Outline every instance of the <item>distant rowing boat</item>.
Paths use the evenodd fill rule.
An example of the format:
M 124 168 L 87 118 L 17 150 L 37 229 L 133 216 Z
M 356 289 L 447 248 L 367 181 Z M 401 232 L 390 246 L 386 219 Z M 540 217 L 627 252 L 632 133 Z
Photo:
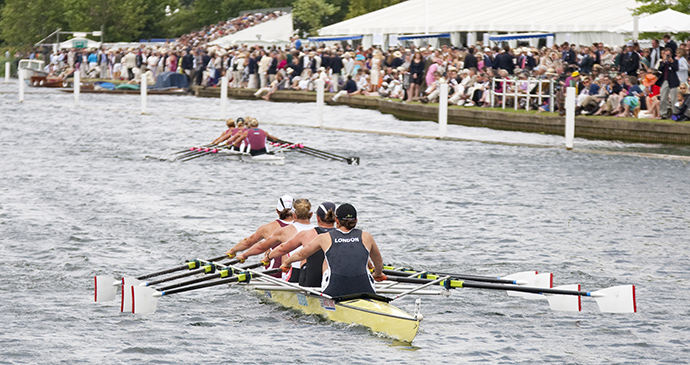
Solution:
M 268 153 L 260 155 L 253 156 L 249 154 L 240 152 L 226 148 L 224 149 L 219 149 L 217 154 L 221 156 L 232 158 L 246 162 L 258 163 L 270 165 L 285 165 L 285 157 L 283 153 Z

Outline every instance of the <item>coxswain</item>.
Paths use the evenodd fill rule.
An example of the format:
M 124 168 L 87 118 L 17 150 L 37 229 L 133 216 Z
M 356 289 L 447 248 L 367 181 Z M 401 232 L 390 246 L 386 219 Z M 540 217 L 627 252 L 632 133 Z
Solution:
M 250 148 L 249 153 L 253 156 L 265 154 L 267 153 L 266 146 L 266 140 L 273 141 L 279 140 L 258 127 L 260 123 L 254 117 L 249 123 L 249 127 L 235 139 L 231 138 L 233 144 L 238 145 L 243 141 L 248 144 Z
M 325 269 L 322 280 L 322 292 L 332 297 L 340 297 L 353 294 L 366 293 L 375 293 L 375 281 L 380 281 L 386 278 L 382 273 L 383 265 L 381 254 L 372 236 L 367 232 L 355 228 L 357 221 L 357 211 L 351 204 L 343 204 L 336 209 L 336 219 L 337 229 L 320 235 L 306 245 L 300 250 L 283 261 L 281 268 L 287 270 L 292 267 L 293 262 L 298 262 L 308 257 L 319 249 L 323 250 L 325 254 Z M 369 259 L 373 264 L 374 268 L 373 277 L 368 268 Z
M 261 254 L 289 240 L 302 231 L 311 230 L 315 226 L 309 222 L 312 215 L 310 202 L 306 199 L 298 199 L 293 202 L 293 221 L 291 225 L 278 229 L 269 237 L 262 241 L 255 244 L 250 248 L 241 254 L 237 255 L 237 259 L 245 260 L 249 257 Z M 296 261 L 284 274 L 283 277 L 286 281 L 298 283 L 299 279 L 300 261 Z
M 233 136 L 239 131 L 243 130 L 244 124 L 244 119 L 240 117 L 236 121 L 230 118 L 226 121 L 227 130 L 223 132 L 220 136 L 211 142 L 214 146 L 215 145 L 219 144 L 227 140 Z
M 269 237 L 280 228 L 288 226 L 292 224 L 293 216 L 292 212 L 293 204 L 293 200 L 291 196 L 287 195 L 283 195 L 279 200 L 276 207 L 276 212 L 279 218 L 259 227 L 253 234 L 243 239 L 225 253 L 230 257 L 235 257 L 236 254 L 249 248 L 256 243 Z M 269 268 L 276 268 L 280 266 L 281 258 L 278 258 L 269 265 Z M 276 277 L 280 277 L 279 273 Z
M 322 202 L 316 210 L 317 222 L 317 226 L 310 230 L 306 230 L 299 233 L 290 239 L 271 250 L 266 261 L 286 255 L 292 254 L 297 252 L 296 250 L 309 243 L 319 235 L 334 230 L 336 204 L 330 202 Z M 320 287 L 322 280 L 324 254 L 320 247 L 317 251 L 300 262 L 299 279 L 299 285 L 305 287 Z

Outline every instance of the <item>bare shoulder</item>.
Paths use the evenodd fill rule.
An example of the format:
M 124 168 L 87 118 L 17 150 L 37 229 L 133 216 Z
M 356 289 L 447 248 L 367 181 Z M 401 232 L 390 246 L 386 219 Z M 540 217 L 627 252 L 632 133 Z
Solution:
M 275 220 L 263 225 L 256 230 L 260 233 L 265 237 L 269 236 L 279 228 L 279 223 Z

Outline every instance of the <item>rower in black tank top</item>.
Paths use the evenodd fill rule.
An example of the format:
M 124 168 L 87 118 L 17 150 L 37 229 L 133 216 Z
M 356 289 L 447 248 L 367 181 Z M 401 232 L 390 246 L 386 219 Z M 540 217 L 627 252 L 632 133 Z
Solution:
M 362 231 L 358 229 L 353 229 L 346 234 L 339 230 L 333 230 L 329 232 L 331 239 L 331 246 L 325 253 L 325 258 L 328 264 L 328 269 L 324 275 L 324 282 L 325 286 L 324 293 L 333 297 L 337 297 L 359 293 L 375 293 L 375 283 L 368 269 L 369 252 L 362 242 Z
M 308 257 L 305 264 L 300 268 L 299 285 L 305 287 L 321 287 L 323 275 L 322 269 L 324 257 L 324 252 L 320 249 Z M 315 227 L 316 234 L 321 234 L 332 231 L 336 228 L 331 228 Z

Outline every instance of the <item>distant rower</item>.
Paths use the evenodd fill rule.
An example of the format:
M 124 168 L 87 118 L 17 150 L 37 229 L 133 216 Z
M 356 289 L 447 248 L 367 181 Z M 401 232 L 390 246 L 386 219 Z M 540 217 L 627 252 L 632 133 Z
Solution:
M 215 145 L 219 144 L 229 139 L 239 132 L 243 130 L 245 125 L 244 119 L 240 117 L 235 121 L 231 118 L 226 121 L 226 125 L 229 128 L 225 131 L 217 138 L 211 143 Z
M 357 211 L 351 204 L 342 204 L 336 211 L 336 217 L 337 229 L 320 235 L 305 246 L 300 251 L 283 261 L 282 269 L 290 268 L 293 262 L 298 262 L 308 257 L 320 248 L 324 251 L 327 268 L 323 274 L 322 285 L 322 292 L 333 297 L 337 297 L 360 293 L 375 293 L 375 280 L 382 280 L 386 277 L 382 273 L 383 265 L 382 258 L 378 248 L 370 233 L 355 228 L 357 221 Z M 374 268 L 373 278 L 368 268 L 369 258 L 373 262 Z
M 266 146 L 266 140 L 273 141 L 279 140 L 258 127 L 259 123 L 254 117 L 249 123 L 249 128 L 233 137 L 229 141 L 235 145 L 239 145 L 243 141 L 249 145 L 250 147 L 249 153 L 253 156 L 259 155 L 267 153 Z

